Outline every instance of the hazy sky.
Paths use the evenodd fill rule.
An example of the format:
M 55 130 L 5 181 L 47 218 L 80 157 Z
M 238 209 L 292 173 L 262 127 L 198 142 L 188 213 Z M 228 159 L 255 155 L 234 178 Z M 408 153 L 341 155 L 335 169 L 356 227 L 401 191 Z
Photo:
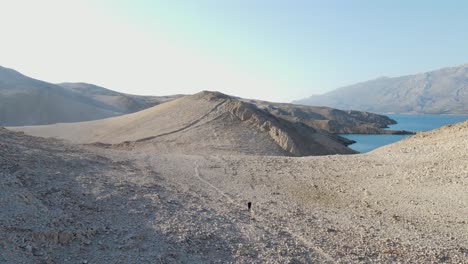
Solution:
M 382 76 L 398 76 L 468 63 L 468 1 L 406 1 L 393 1 L 271 0 L 101 0 L 0 0 L 0 65 L 16 69 L 27 75 L 50 82 L 78 81 L 92 83 L 119 91 L 136 94 L 163 95 L 181 93 L 192 93 L 202 90 L 216 90 L 243 97 L 279 101 L 287 101 L 325 92 L 338 87 Z

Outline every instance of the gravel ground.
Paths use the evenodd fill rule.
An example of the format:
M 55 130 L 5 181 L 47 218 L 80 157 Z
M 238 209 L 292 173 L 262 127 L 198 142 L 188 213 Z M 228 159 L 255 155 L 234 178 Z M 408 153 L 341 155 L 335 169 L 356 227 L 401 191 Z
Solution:
M 142 148 L 130 151 L 92 146 L 73 145 L 55 140 L 32 137 L 0 128 L 0 263 L 283 263 L 468 263 L 468 122 L 421 134 L 367 154 L 296 158 L 240 155 L 202 155 L 162 154 Z M 248 211 L 247 202 L 252 202 L 252 210 Z

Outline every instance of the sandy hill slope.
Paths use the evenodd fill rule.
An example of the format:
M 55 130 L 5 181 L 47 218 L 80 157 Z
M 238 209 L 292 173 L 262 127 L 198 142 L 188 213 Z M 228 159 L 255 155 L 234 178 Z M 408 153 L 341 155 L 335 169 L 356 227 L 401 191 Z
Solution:
M 45 126 L 19 127 L 11 129 L 24 131 L 32 135 L 47 137 L 55 137 L 69 140 L 76 143 L 93 143 L 116 144 L 122 143 L 133 148 L 154 148 L 161 152 L 198 153 L 236 153 L 251 154 L 304 156 L 309 155 L 346 154 L 355 153 L 344 145 L 350 141 L 319 129 L 315 129 L 299 122 L 292 122 L 278 118 L 254 105 L 217 92 L 202 92 L 191 96 L 187 96 L 132 114 L 101 120 L 71 124 L 60 124 Z
M 51 124 L 62 122 L 75 122 L 100 119 L 124 114 L 137 111 L 158 104 L 162 101 L 170 100 L 173 97 L 140 97 L 118 93 L 99 87 L 82 84 L 67 84 L 57 85 L 30 78 L 14 70 L 6 68 L 0 66 L 0 125 L 6 126 L 25 125 Z
M 294 102 L 301 104 L 327 106 L 342 109 L 349 109 L 382 113 L 411 113 L 434 114 L 468 114 L 468 64 L 462 66 L 442 69 L 430 72 L 413 75 L 391 78 L 381 78 L 337 89 L 326 94 L 314 96 Z

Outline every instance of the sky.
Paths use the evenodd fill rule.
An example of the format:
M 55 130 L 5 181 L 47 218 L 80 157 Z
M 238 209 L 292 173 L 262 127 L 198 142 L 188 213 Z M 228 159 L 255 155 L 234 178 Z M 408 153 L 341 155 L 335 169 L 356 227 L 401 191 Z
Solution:
M 400 76 L 468 63 L 468 35 L 465 30 L 468 23 L 468 1 L 346 0 L 154 0 L 0 0 L 0 65 L 17 70 L 31 77 L 54 83 L 65 82 L 87 82 L 125 93 L 149 95 L 191 94 L 203 90 L 214 90 L 242 97 L 285 102 L 327 92 L 343 86 L 384 76 Z

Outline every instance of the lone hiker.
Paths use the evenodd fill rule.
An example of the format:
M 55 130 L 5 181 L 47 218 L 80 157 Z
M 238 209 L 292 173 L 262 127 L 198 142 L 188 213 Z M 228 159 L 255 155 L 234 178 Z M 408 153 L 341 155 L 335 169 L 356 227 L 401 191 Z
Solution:
M 251 211 L 252 202 L 248 202 L 247 204 L 248 206 L 248 210 Z

